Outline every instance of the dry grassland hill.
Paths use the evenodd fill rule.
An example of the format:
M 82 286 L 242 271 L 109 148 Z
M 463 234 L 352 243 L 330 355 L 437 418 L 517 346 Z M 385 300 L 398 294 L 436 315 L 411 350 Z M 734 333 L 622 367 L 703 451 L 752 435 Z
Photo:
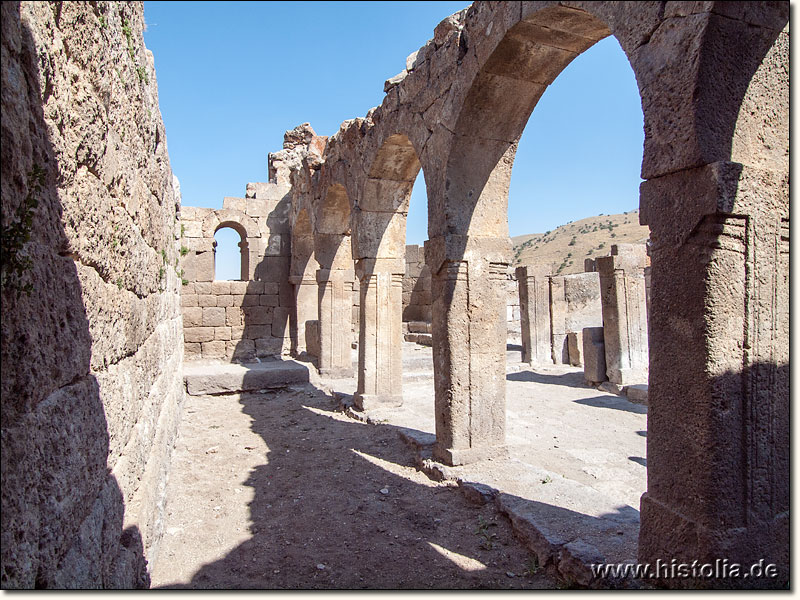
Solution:
M 512 237 L 514 252 L 513 266 L 544 264 L 551 264 L 553 273 L 563 275 L 584 272 L 584 259 L 609 255 L 612 244 L 625 243 L 645 243 L 649 237 L 649 227 L 639 225 L 639 209 L 620 214 L 589 217 L 575 222 L 570 222 L 551 231 Z

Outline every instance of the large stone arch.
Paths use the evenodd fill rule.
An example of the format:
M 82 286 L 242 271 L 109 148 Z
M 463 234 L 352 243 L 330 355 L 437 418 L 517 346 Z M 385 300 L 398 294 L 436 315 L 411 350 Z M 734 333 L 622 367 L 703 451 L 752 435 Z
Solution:
M 505 379 L 501 299 L 493 282 L 510 262 L 506 207 L 509 178 L 519 136 L 542 91 L 573 58 L 604 36 L 615 35 L 631 63 L 641 95 L 645 131 L 639 220 L 651 228 L 650 425 L 648 436 L 648 491 L 642 499 L 641 559 L 736 558 L 745 563 L 765 556 L 786 567 L 788 439 L 788 5 L 784 3 L 572 2 L 478 2 L 438 24 L 432 40 L 407 59 L 404 71 L 386 82 L 384 102 L 362 118 L 346 122 L 327 146 L 321 171 L 329 169 L 346 188 L 352 209 L 353 255 L 361 281 L 384 272 L 381 299 L 391 307 L 391 262 L 398 258 L 402 190 L 411 183 L 410 152 L 423 167 L 429 198 L 429 237 L 425 260 L 434 276 L 434 363 L 437 410 L 437 458 L 450 463 L 470 462 L 502 451 Z M 361 379 L 392 372 L 390 351 L 385 362 L 360 360 L 359 395 L 394 402 L 400 399 L 366 392 Z M 377 340 L 378 326 L 367 324 L 362 297 L 362 332 L 371 332 L 371 354 L 380 356 L 380 343 L 399 346 L 392 338 Z
M 650 386 L 651 424 L 648 436 L 648 491 L 642 499 L 641 560 L 734 558 L 745 564 L 766 556 L 778 564 L 788 564 L 788 491 L 783 483 L 788 469 L 788 267 L 787 70 L 787 13 L 781 5 L 711 5 L 692 15 L 681 6 L 628 4 L 572 3 L 568 6 L 525 3 L 519 20 L 480 19 L 492 7 L 474 6 L 467 12 L 461 38 L 479 40 L 473 52 L 478 66 L 466 85 L 455 117 L 441 194 L 435 201 L 428 261 L 434 276 L 434 348 L 437 371 L 437 457 L 450 463 L 468 462 L 500 451 L 504 441 L 504 355 L 495 340 L 502 339 L 501 299 L 494 281 L 507 263 L 506 198 L 516 145 L 528 116 L 545 87 L 580 52 L 609 33 L 617 35 L 630 60 L 640 89 L 645 123 L 641 220 L 652 228 L 653 287 Z M 676 284 L 684 297 L 676 303 Z
M 365 163 L 366 176 L 361 187 L 361 195 L 353 211 L 354 247 L 356 262 L 356 274 L 360 282 L 360 306 L 358 387 L 355 396 L 356 407 L 363 409 L 384 406 L 396 406 L 402 404 L 402 282 L 405 266 L 406 219 L 411 191 L 421 165 L 417 152 L 408 136 L 402 133 L 394 133 L 381 140 L 376 152 L 368 154 Z

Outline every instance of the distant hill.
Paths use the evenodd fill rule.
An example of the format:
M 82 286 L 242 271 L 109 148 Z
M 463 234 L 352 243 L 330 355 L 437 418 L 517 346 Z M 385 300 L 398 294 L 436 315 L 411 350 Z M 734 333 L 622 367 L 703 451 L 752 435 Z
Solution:
M 552 264 L 553 273 L 564 275 L 584 272 L 584 258 L 595 258 L 608 255 L 613 244 L 622 243 L 645 243 L 649 238 L 649 227 L 639 225 L 639 209 L 620 214 L 589 217 L 575 222 L 571 222 L 544 233 L 516 236 L 511 238 L 514 250 L 513 266 L 541 264 Z

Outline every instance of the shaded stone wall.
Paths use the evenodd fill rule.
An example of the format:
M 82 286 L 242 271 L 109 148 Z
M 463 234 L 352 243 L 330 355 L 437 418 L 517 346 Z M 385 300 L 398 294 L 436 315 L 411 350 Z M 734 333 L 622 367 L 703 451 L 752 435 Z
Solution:
M 600 292 L 600 282 L 598 274 L 590 272 L 561 276 L 553 276 L 550 280 L 550 300 L 553 362 L 557 364 L 581 363 L 570 358 L 568 335 L 575 334 L 578 348 L 582 347 L 582 330 L 586 327 L 602 327 L 603 321 Z
M 292 347 L 290 320 L 295 301 L 289 274 L 291 243 L 289 216 L 290 201 L 287 187 L 273 182 L 247 184 L 246 198 L 225 197 L 221 211 L 208 208 L 183 207 L 181 213 L 181 264 L 185 284 L 181 286 L 181 299 L 184 321 L 185 359 L 251 360 L 256 357 L 275 356 L 289 353 Z M 239 233 L 243 281 L 215 281 L 215 232 L 224 227 L 232 228 Z
M 24 221 L 26 198 L 38 203 L 31 213 L 30 241 L 3 258 L 1 499 L 2 542 L 0 580 L 3 588 L 147 587 L 147 563 L 157 552 L 165 503 L 164 492 L 183 394 L 182 373 L 183 345 L 177 265 L 179 196 L 175 193 L 159 107 L 153 58 L 142 42 L 143 8 L 142 3 L 2 2 L 2 219 L 4 228 Z M 22 279 L 15 283 L 6 269 L 15 258 L 24 265 Z M 31 285 L 31 294 L 14 292 L 19 285 Z
M 424 262 L 424 250 L 417 245 L 406 245 L 405 256 L 406 268 L 403 280 L 403 322 L 431 322 L 431 274 Z

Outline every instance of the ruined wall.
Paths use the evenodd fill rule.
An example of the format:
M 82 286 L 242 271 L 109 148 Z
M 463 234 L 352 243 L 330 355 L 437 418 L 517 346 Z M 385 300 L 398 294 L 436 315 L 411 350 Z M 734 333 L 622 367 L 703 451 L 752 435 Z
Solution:
M 417 245 L 405 245 L 405 259 L 406 267 L 403 279 L 403 302 L 402 317 L 404 322 L 431 322 L 431 274 L 424 262 L 424 250 Z
M 2 190 L 3 256 L 1 501 L 2 543 L 0 582 L 3 588 L 60 587 L 135 587 L 149 584 L 145 563 L 155 555 L 161 533 L 166 478 L 181 404 L 183 343 L 179 298 L 177 212 L 179 200 L 175 193 L 159 108 L 153 58 L 142 43 L 143 9 L 142 3 L 2 2 Z M 30 241 L 10 249 L 6 245 L 15 224 L 30 233 Z M 18 279 L 12 273 L 14 264 L 20 267 Z
M 221 211 L 208 208 L 183 207 L 180 217 L 181 263 L 184 281 L 180 291 L 184 322 L 185 348 L 186 359 L 250 360 L 259 357 L 287 354 L 291 349 L 290 316 L 295 301 L 289 280 L 290 232 L 289 215 L 290 199 L 285 186 L 268 182 L 248 184 L 246 198 L 224 198 Z M 215 248 L 214 233 L 224 227 L 231 227 L 241 235 L 242 271 L 244 279 L 239 281 L 215 281 Z
M 582 329 L 588 327 L 602 327 L 603 323 L 599 276 L 595 271 L 562 276 L 552 276 L 550 283 L 552 346 L 553 359 L 556 364 L 571 364 L 568 346 L 568 334 L 575 333 L 577 337 L 577 347 L 582 348 Z

